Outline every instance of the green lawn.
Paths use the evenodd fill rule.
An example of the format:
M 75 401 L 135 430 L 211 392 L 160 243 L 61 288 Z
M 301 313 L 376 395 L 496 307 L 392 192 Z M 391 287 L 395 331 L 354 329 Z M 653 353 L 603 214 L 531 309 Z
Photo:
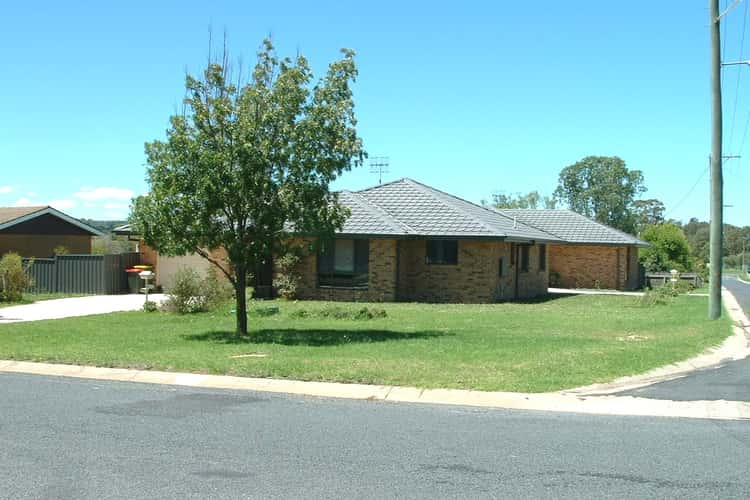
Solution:
M 218 312 L 181 316 L 164 313 L 131 312 L 41 322 L 0 325 L 0 358 L 250 376 L 403 385 L 429 388 L 442 387 L 488 390 L 542 392 L 606 381 L 684 359 L 720 342 L 732 332 L 728 318 L 713 323 L 706 320 L 707 298 L 679 296 L 670 305 L 642 307 L 637 297 L 609 296 L 569 296 L 535 303 L 479 305 L 367 304 L 371 308 L 385 308 L 388 317 L 363 320 L 323 318 L 319 313 L 337 308 L 355 311 L 365 304 L 335 304 L 322 302 L 256 302 L 250 317 L 253 341 L 233 337 L 234 317 L 229 305 Z

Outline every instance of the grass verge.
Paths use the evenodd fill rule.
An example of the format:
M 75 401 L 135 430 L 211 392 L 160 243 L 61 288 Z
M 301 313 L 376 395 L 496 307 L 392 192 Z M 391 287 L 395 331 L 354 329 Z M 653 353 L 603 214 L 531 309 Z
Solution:
M 9 359 L 293 379 L 410 386 L 533 392 L 550 391 L 607 381 L 685 359 L 718 344 L 732 332 L 729 318 L 711 322 L 706 319 L 706 297 L 679 296 L 664 306 L 641 306 L 638 297 L 610 296 L 565 296 L 532 303 L 472 305 L 396 304 L 334 304 L 322 302 L 260 302 L 252 304 L 249 322 L 253 336 L 247 339 L 234 337 L 234 316 L 229 305 L 216 312 L 179 316 L 165 313 L 132 312 L 26 323 L 0 325 L 0 359 Z M 364 307 L 377 311 L 375 315 L 356 313 Z

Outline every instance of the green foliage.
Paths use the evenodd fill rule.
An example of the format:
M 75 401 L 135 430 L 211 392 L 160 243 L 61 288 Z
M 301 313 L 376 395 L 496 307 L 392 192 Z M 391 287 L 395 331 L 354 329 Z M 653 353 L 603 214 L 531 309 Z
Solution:
M 335 306 L 331 306 L 320 309 L 311 310 L 303 309 L 298 309 L 292 312 L 291 317 L 296 318 L 312 318 L 314 317 L 326 319 L 347 320 L 353 320 L 357 321 L 386 318 L 388 315 L 385 309 L 365 306 L 355 309 L 349 307 Z
M 297 289 L 299 283 L 300 277 L 296 271 L 296 267 L 300 260 L 300 256 L 293 251 L 289 251 L 276 260 L 277 270 L 273 280 L 273 285 L 279 296 L 287 300 L 295 298 Z
M 617 157 L 588 156 L 574 164 L 564 168 L 559 175 L 558 186 L 555 192 L 556 199 L 567 204 L 570 209 L 608 225 L 629 233 L 634 233 L 636 224 L 636 216 L 634 212 L 634 199 L 645 190 L 642 172 L 638 170 L 629 170 L 623 160 Z
M 92 239 L 92 248 L 91 253 L 97 255 L 120 254 L 135 251 L 135 242 L 127 240 L 125 237 L 119 237 L 108 234 L 103 235 L 105 236 L 97 236 Z
M 16 253 L 11 252 L 5 254 L 0 260 L 0 301 L 18 302 L 22 300 L 24 291 L 31 287 L 33 283 L 29 273 L 30 268 L 33 264 L 32 260 L 24 267 L 21 256 Z
M 279 59 L 270 40 L 265 40 L 248 81 L 235 83 L 226 53 L 220 62 L 211 62 L 199 78 L 187 75 L 184 111 L 172 117 L 166 140 L 146 144 L 150 193 L 135 200 L 131 219 L 148 245 L 165 255 L 179 255 L 196 252 L 220 267 L 235 288 L 238 333 L 247 334 L 245 285 L 248 272 L 277 250 L 281 242 L 289 238 L 288 227 L 304 235 L 330 238 L 348 216 L 329 186 L 342 172 L 362 163 L 365 154 L 355 128 L 356 122 L 351 85 L 357 75 L 353 50 L 342 50 L 343 58 L 330 64 L 325 76 L 315 85 L 308 61 L 302 56 Z M 226 249 L 226 261 L 218 262 L 204 249 Z
M 155 312 L 159 309 L 157 303 L 149 300 L 149 301 L 144 302 L 142 309 L 145 312 Z
M 670 304 L 675 297 L 692 292 L 695 288 L 691 283 L 684 281 L 678 281 L 674 283 L 668 281 L 667 283 L 662 286 L 648 290 L 639 298 L 639 305 L 646 306 L 665 305 Z
M 665 208 L 664 203 L 657 199 L 647 199 L 645 200 L 635 200 L 633 203 L 633 210 L 636 220 L 636 229 L 640 231 L 644 230 L 647 226 L 660 224 L 665 222 L 664 216 Z
M 66 246 L 62 245 L 57 245 L 53 250 L 53 254 L 57 256 L 62 256 L 69 255 L 70 251 Z
M 171 287 L 167 291 L 168 297 L 164 305 L 165 310 L 182 314 L 194 313 L 214 310 L 227 301 L 232 295 L 232 289 L 211 269 L 203 279 L 192 267 L 181 267 L 176 273 Z
M 493 194 L 493 206 L 497 208 L 504 208 L 513 209 L 517 208 L 524 209 L 535 209 L 539 208 L 552 209 L 556 208 L 556 200 L 552 197 L 540 195 L 538 191 L 532 191 L 526 195 L 516 194 L 516 196 L 503 194 Z
M 643 231 L 641 238 L 651 244 L 649 247 L 640 249 L 639 260 L 649 272 L 661 272 L 675 269 L 681 272 L 692 271 L 692 261 L 690 247 L 686 238 L 680 227 L 672 223 L 666 223 L 658 225 L 649 226 Z

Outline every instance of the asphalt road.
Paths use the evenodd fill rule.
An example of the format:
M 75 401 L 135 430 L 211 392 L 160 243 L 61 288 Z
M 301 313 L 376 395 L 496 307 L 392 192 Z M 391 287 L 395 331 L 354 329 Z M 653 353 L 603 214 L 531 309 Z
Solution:
M 0 497 L 10 499 L 41 498 L 109 499 L 274 498 L 672 498 L 748 498 L 750 494 L 750 423 L 666 418 L 608 417 L 326 399 L 10 374 L 0 374 Z
M 697 371 L 685 377 L 622 393 L 621 394 L 657 399 L 684 400 L 715 400 L 750 401 L 750 357 L 743 360 L 729 362 L 719 367 Z M 740 282 L 734 277 L 725 277 L 723 285 L 732 292 L 745 312 L 750 313 L 750 285 Z

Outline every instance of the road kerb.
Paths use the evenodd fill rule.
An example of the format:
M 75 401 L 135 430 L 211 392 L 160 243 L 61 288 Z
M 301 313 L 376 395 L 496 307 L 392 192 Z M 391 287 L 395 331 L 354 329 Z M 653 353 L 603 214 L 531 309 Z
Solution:
M 720 346 L 712 348 L 701 354 L 687 360 L 657 368 L 642 374 L 632 376 L 622 377 L 610 382 L 591 385 L 560 391 L 567 394 L 584 395 L 591 396 L 612 394 L 640 388 L 653 384 L 683 377 L 697 370 L 717 367 L 729 361 L 744 359 L 750 356 L 750 342 L 748 338 L 748 329 L 750 322 L 734 296 L 726 289 L 722 289 L 722 297 L 725 310 L 734 324 L 733 333 Z
M 392 402 L 466 406 L 475 407 L 606 415 L 624 415 L 710 419 L 750 419 L 750 403 L 729 401 L 678 401 L 656 400 L 626 396 L 584 396 L 560 392 L 536 394 L 476 391 L 452 389 L 422 389 L 411 387 L 385 386 L 252 378 L 96 367 L 15 361 L 0 362 L 0 372 L 36 374 L 100 380 L 132 382 L 202 388 L 241 390 L 332 398 L 337 398 Z

